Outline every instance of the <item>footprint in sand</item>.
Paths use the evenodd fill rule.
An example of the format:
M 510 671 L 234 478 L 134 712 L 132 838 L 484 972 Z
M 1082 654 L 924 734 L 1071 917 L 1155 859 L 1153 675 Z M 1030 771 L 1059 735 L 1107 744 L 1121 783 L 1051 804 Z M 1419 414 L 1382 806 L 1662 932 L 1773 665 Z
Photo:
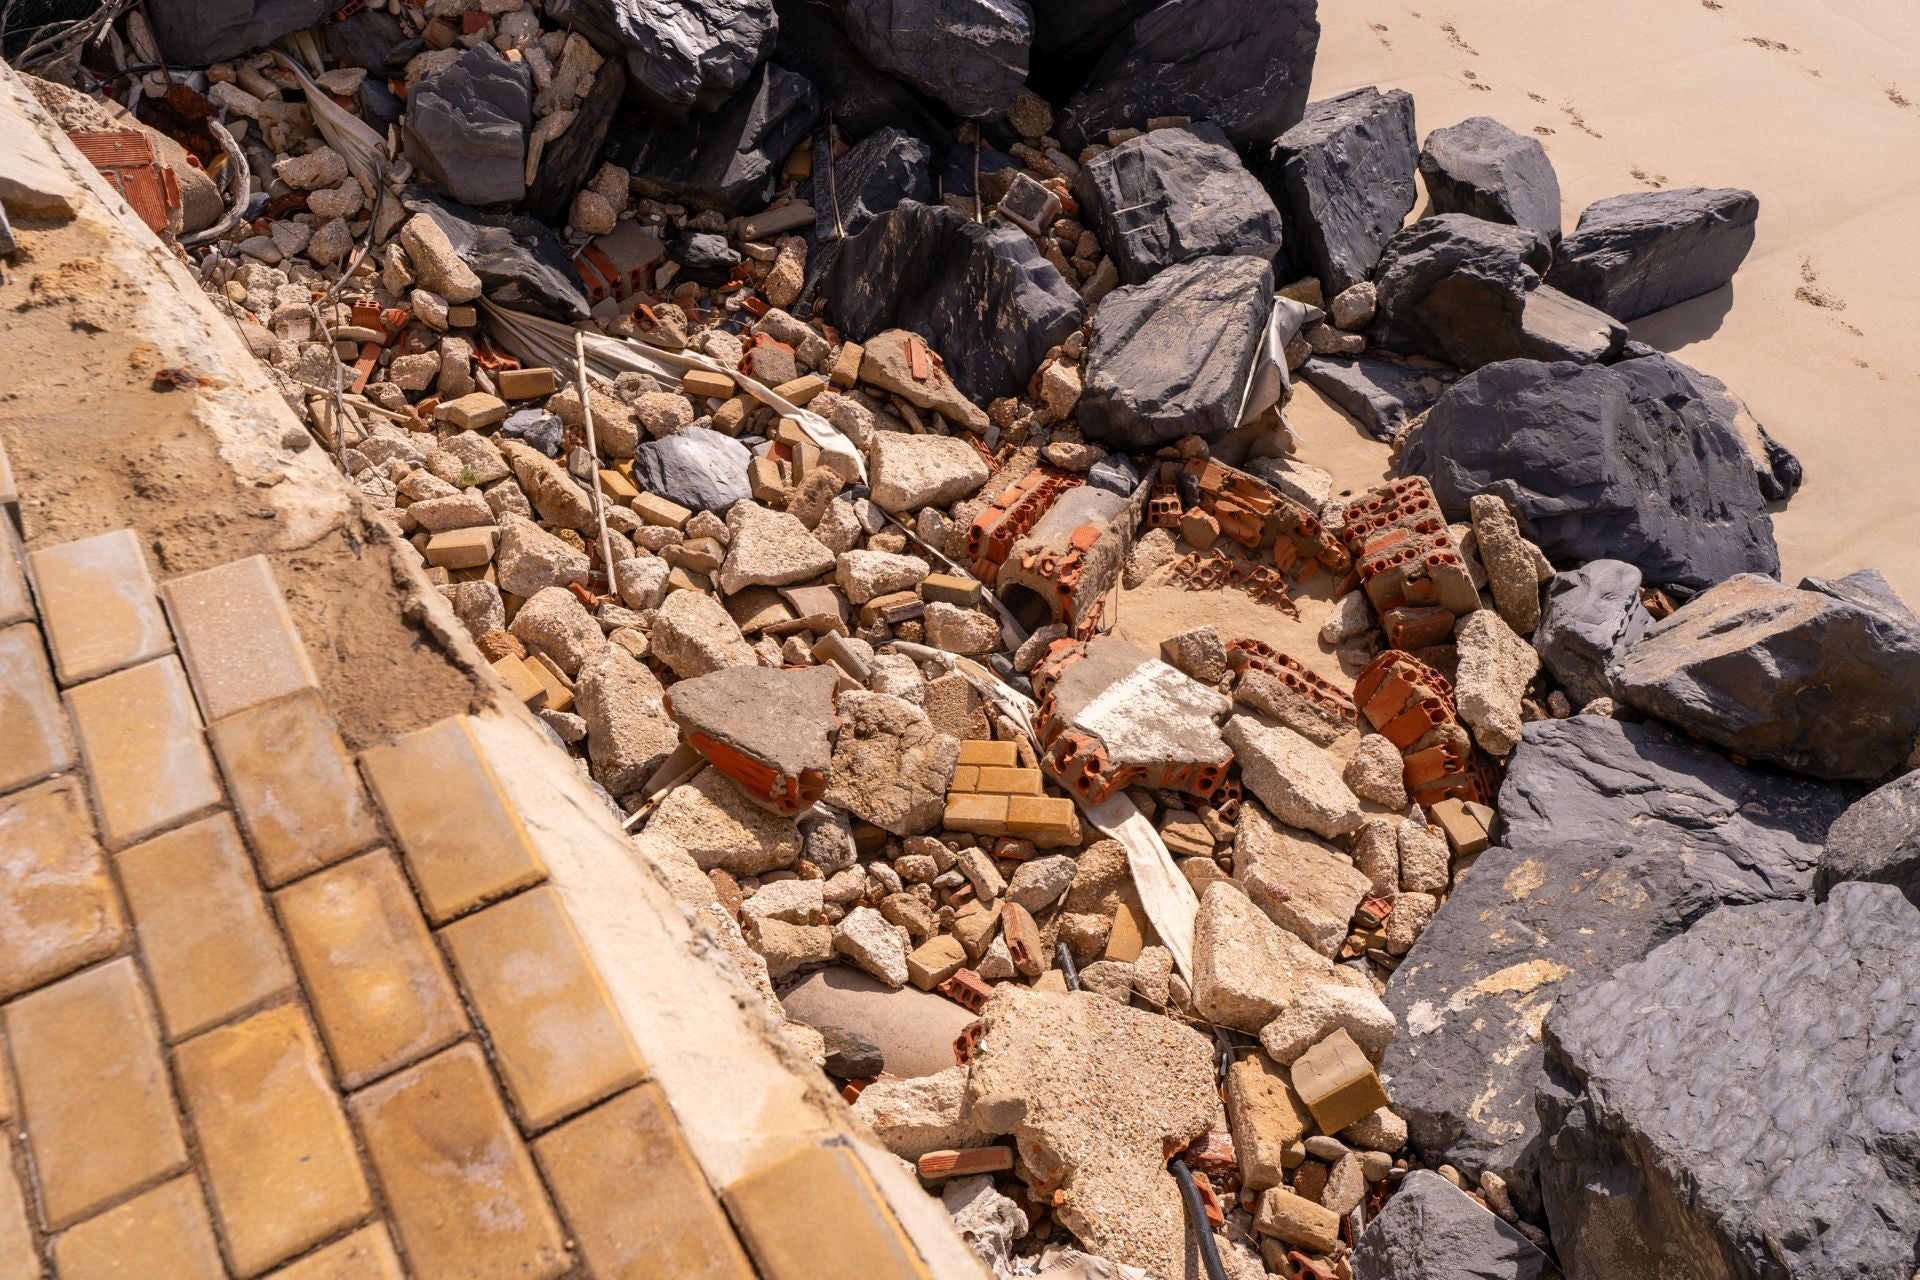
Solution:
M 1473 56 L 1480 56 L 1478 51 L 1466 43 L 1455 26 L 1450 22 L 1442 22 L 1440 29 L 1454 47 Z
M 1570 104 L 1562 104 L 1561 110 L 1576 129 L 1594 138 L 1599 139 L 1603 137 L 1586 122 L 1580 109 Z
M 1469 90 L 1488 92 L 1492 91 L 1490 86 L 1479 81 L 1476 73 L 1470 70 L 1463 70 L 1461 74 L 1468 83 Z
M 1631 175 L 1636 180 L 1652 188 L 1657 189 L 1664 187 L 1669 180 L 1665 175 L 1651 174 L 1644 170 L 1636 167 L 1630 170 Z
M 1795 290 L 1794 298 L 1816 308 L 1837 313 L 1847 310 L 1847 302 L 1836 294 L 1819 286 L 1819 275 L 1810 257 L 1802 257 L 1800 267 L 1801 286 Z M 1865 336 L 1860 329 L 1842 321 L 1840 326 L 1856 336 Z
M 1885 92 L 1887 99 L 1895 106 L 1903 110 L 1916 110 L 1916 104 L 1902 94 L 1897 86 L 1887 86 Z
M 1755 36 L 1746 38 L 1744 42 L 1772 51 L 1790 53 L 1798 53 L 1799 51 L 1782 42 Z
M 1550 127 L 1542 125 L 1532 127 L 1532 132 L 1537 135 L 1542 136 L 1554 136 L 1556 131 Z
M 1394 47 L 1387 37 L 1388 27 L 1384 24 L 1376 22 L 1368 22 L 1369 29 L 1374 33 L 1375 37 L 1386 49 L 1390 50 Z
M 1722 10 L 1725 6 L 1718 0 L 1701 0 L 1702 7 L 1711 10 Z

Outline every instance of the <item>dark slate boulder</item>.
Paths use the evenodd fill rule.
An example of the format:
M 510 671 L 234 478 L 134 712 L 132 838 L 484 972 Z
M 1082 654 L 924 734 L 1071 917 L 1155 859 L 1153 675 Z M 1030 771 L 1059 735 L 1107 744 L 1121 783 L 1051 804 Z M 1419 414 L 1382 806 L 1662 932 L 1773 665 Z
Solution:
M 1692 433 L 1705 417 L 1717 418 L 1739 437 L 1753 466 L 1756 484 L 1765 501 L 1784 501 L 1797 491 L 1804 477 L 1800 461 L 1765 430 L 1744 402 L 1720 380 L 1684 364 L 1664 353 L 1648 349 L 1626 351 L 1622 363 L 1632 361 L 1637 366 L 1630 370 L 1633 396 L 1644 412 L 1667 428 Z
M 163 56 L 171 66 L 196 68 L 262 48 L 282 36 L 321 24 L 339 7 L 338 0 L 148 0 L 144 7 Z
M 1055 129 L 1071 154 L 1114 128 L 1142 128 L 1151 117 L 1180 115 L 1216 122 L 1238 147 L 1265 146 L 1299 121 L 1304 111 L 1320 32 L 1316 0 L 1166 0 L 1132 21 L 1108 47 L 1084 85 L 1059 115 Z
M 1273 277 L 1269 264 L 1255 258 L 1199 259 L 1168 268 L 1143 285 L 1120 287 L 1103 299 L 1096 314 L 1077 415 L 1085 439 L 1131 451 L 1151 450 L 1190 433 L 1215 441 L 1239 424 L 1248 386 L 1273 304 Z
M 1428 410 L 1459 375 L 1451 369 L 1420 368 L 1369 357 L 1314 356 L 1298 370 L 1299 376 L 1357 421 L 1375 440 L 1391 441 L 1411 419 Z
M 1034 15 L 1025 0 L 834 0 L 841 24 L 855 44 L 877 68 L 940 101 L 960 117 L 979 118 L 1003 113 L 1027 79 Z
M 1469 500 L 1481 491 L 1499 494 L 1521 515 L 1528 534 L 1556 565 L 1575 566 L 1606 557 L 1638 565 L 1650 582 L 1699 589 L 1740 572 L 1778 573 L 1779 559 L 1770 517 L 1755 486 L 1752 462 L 1733 428 L 1710 414 L 1698 414 L 1690 431 L 1677 430 L 1666 416 L 1651 421 L 1641 405 L 1650 388 L 1669 385 L 1658 369 L 1636 360 L 1609 367 L 1516 359 L 1487 365 L 1459 381 L 1442 396 L 1400 460 L 1400 474 L 1428 476 L 1450 520 L 1466 519 Z
M 816 133 L 813 146 L 814 176 L 798 186 L 796 197 L 816 210 L 815 220 L 807 232 L 811 243 L 806 267 L 809 286 L 827 274 L 846 239 L 859 233 L 872 219 L 909 199 L 926 205 L 934 200 L 933 149 L 922 139 L 898 128 L 886 127 L 866 136 L 838 157 L 832 157 L 824 129 Z
M 1451 213 L 1428 217 L 1398 232 L 1388 243 L 1377 268 L 1378 305 L 1370 336 L 1375 345 L 1399 354 L 1421 354 L 1471 371 L 1494 361 L 1524 358 L 1592 363 L 1612 359 L 1625 341 L 1625 328 L 1592 308 L 1543 287 L 1541 279 L 1551 260 L 1551 247 L 1540 232 Z
M 1473 1198 L 1437 1174 L 1422 1170 L 1410 1171 L 1356 1242 L 1352 1257 L 1353 1280 L 1557 1280 L 1558 1273 L 1548 1256 Z
M 629 95 L 653 110 L 683 120 L 693 112 L 713 112 L 740 90 L 774 45 L 778 27 L 771 0 L 547 0 L 548 18 L 581 31 L 605 55 L 625 59 Z
M 1461 213 L 1493 222 L 1535 229 L 1557 242 L 1561 234 L 1561 192 L 1552 164 L 1539 140 L 1516 132 L 1491 117 L 1473 117 L 1430 134 L 1418 162 L 1435 213 Z
M 1547 1218 L 1569 1280 L 1614 1280 L 1632 1276 L 1703 1276 L 1806 1280 L 1910 1280 L 1920 1253 L 1920 991 L 1913 958 L 1920 949 L 1920 912 L 1891 886 L 1847 884 L 1824 903 L 1784 902 L 1718 911 L 1604 982 L 1564 999 L 1545 1024 L 1551 1083 L 1540 1092 L 1539 1111 L 1547 1134 L 1541 1166 Z
M 634 457 L 634 480 L 647 492 L 656 493 L 690 509 L 711 511 L 723 515 L 734 503 L 751 497 L 748 473 L 752 456 L 746 446 L 734 439 L 703 427 L 690 427 L 671 435 L 639 444 Z
M 771 198 L 785 158 L 820 118 L 820 101 L 809 80 L 775 64 L 761 68 L 738 94 L 713 113 L 700 113 L 685 125 L 628 105 L 617 114 L 606 153 L 607 159 L 631 171 L 640 194 L 729 213 L 757 210 Z
M 1814 889 L 1816 899 L 1823 900 L 1840 884 L 1851 881 L 1869 881 L 1893 885 L 1920 906 L 1920 772 L 1910 773 L 1870 793 L 1847 810 L 1829 830 L 1825 852 L 1816 871 Z
M 1010 225 L 977 223 L 948 208 L 904 200 L 845 243 L 823 285 L 831 318 L 849 336 L 860 342 L 885 329 L 902 328 L 917 332 L 942 358 L 948 373 L 967 396 L 978 403 L 1024 391 L 1048 351 L 1084 322 L 1084 305 L 1059 272 L 1041 257 L 1030 235 Z
M 880 129 L 896 127 L 928 140 L 938 149 L 952 144 L 945 113 L 936 105 L 874 66 L 853 43 L 835 19 L 832 7 L 821 0 L 774 0 L 780 29 L 770 61 L 811 81 L 844 137 L 862 138 Z
M 529 213 L 552 224 L 565 225 L 573 197 L 596 170 L 601 151 L 624 91 L 626 76 L 623 63 L 610 58 L 602 63 L 591 86 L 579 103 L 573 123 L 555 139 L 544 145 L 534 182 L 529 187 L 522 207 Z
M 1617 696 L 1630 705 L 1746 757 L 1822 778 L 1868 780 L 1880 777 L 1909 759 L 1920 732 L 1920 622 L 1895 600 L 1864 602 L 1817 589 L 1791 588 L 1763 576 L 1742 574 L 1714 586 L 1655 624 L 1609 670 Z
M 404 152 L 423 178 L 454 201 L 476 206 L 515 203 L 525 195 L 526 136 L 532 120 L 532 75 L 525 61 L 508 61 L 491 44 L 480 44 L 462 54 L 454 63 L 416 82 L 408 96 L 403 128 Z
M 1753 245 L 1759 204 L 1754 193 L 1737 189 L 1686 188 L 1626 194 L 1596 202 L 1583 213 L 1577 226 L 1562 242 L 1548 283 L 1624 321 L 1630 321 L 1727 285 Z
M 1100 154 L 1082 169 L 1073 186 L 1085 216 L 1118 269 L 1122 284 L 1140 284 L 1167 266 L 1211 254 L 1242 254 L 1271 261 L 1282 243 L 1282 220 L 1272 198 L 1247 169 L 1216 124 L 1197 123 L 1186 129 L 1158 129 Z
M 681 266 L 680 276 L 698 283 L 715 286 L 727 283 L 735 266 L 742 262 L 741 254 L 732 247 L 725 235 L 708 232 L 690 232 L 677 237 L 666 246 L 667 257 Z
M 1403 90 L 1380 91 L 1369 86 L 1309 104 L 1301 121 L 1280 136 L 1259 172 L 1285 215 L 1289 258 L 1301 274 L 1318 277 L 1329 300 L 1352 285 L 1370 278 L 1386 244 L 1401 228 L 1417 197 L 1414 178 L 1417 152 L 1413 98 Z
M 328 65 L 335 67 L 356 67 L 368 71 L 371 78 L 384 79 L 393 74 L 404 74 L 405 58 L 396 59 L 394 55 L 408 39 L 397 18 L 381 10 L 367 9 L 351 15 L 344 20 L 327 23 L 319 30 Z
M 1564 688 L 1576 707 L 1613 694 L 1606 668 L 1622 650 L 1639 639 L 1653 620 L 1638 599 L 1644 576 L 1636 566 L 1619 560 L 1601 559 L 1558 573 L 1547 583 L 1541 619 L 1532 640 L 1550 674 Z
M 448 236 L 456 253 L 480 277 L 486 299 L 505 308 L 529 311 L 567 323 L 588 318 L 590 307 L 579 277 L 555 231 L 539 219 L 525 216 L 485 215 L 443 199 L 420 187 L 409 187 L 402 202 L 410 212 L 430 214 Z

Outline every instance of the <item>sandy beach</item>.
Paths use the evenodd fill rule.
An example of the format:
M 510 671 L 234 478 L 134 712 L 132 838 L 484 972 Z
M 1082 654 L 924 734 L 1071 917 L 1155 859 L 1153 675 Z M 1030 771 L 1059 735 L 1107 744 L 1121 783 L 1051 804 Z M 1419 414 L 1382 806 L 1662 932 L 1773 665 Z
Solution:
M 1419 136 L 1472 115 L 1489 115 L 1541 139 L 1559 171 L 1566 229 L 1595 198 L 1660 186 L 1742 186 L 1758 193 L 1762 208 L 1757 245 L 1730 287 L 1635 323 L 1632 334 L 1724 380 L 1805 464 L 1806 486 L 1775 518 L 1786 580 L 1878 567 L 1912 604 L 1920 605 L 1920 462 L 1911 443 L 1920 365 L 1913 334 L 1920 328 L 1920 234 L 1920 6 L 1909 0 L 1614 0 L 1605 4 L 1544 0 L 1450 0 L 1434 5 L 1341 0 L 1320 7 L 1324 31 L 1314 85 L 1315 98 L 1366 85 L 1403 88 L 1415 95 Z

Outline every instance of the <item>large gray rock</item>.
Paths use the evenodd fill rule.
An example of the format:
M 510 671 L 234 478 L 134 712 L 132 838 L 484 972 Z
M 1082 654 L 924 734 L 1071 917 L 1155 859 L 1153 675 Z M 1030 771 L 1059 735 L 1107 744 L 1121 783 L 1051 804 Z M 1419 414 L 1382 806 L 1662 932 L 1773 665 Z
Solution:
M 1376 345 L 1401 354 L 1422 354 L 1470 370 L 1495 361 L 1524 358 L 1592 363 L 1612 359 L 1625 341 L 1625 326 L 1541 284 L 1552 257 L 1545 235 L 1530 229 L 1500 225 L 1457 213 L 1430 216 L 1397 233 L 1388 243 L 1377 267 L 1378 305 L 1370 336 Z
M 684 122 L 628 105 L 616 116 L 606 159 L 631 171 L 641 194 L 731 213 L 759 209 L 771 196 L 785 158 L 818 120 L 822 108 L 817 92 L 806 77 L 773 64 L 756 71 L 739 91 L 712 110 L 699 112 Z
M 1601 558 L 1575 569 L 1559 572 L 1547 583 L 1541 621 L 1532 639 L 1550 673 L 1577 707 L 1612 694 L 1605 670 L 1617 654 L 1642 636 L 1652 620 L 1638 599 L 1643 578 L 1639 569 L 1623 561 Z
M 1239 425 L 1243 402 L 1274 299 L 1271 266 L 1256 257 L 1203 258 L 1167 268 L 1143 285 L 1120 287 L 1103 299 L 1096 315 L 1077 416 L 1086 439 L 1132 451 L 1150 450 L 1189 433 L 1214 441 Z
M 642 443 L 635 451 L 634 480 L 645 491 L 658 494 L 692 510 L 707 510 L 723 514 L 736 502 L 751 497 L 748 475 L 752 454 L 736 440 L 706 428 L 690 427 L 667 437 Z
M 1652 626 L 1610 669 L 1617 696 L 1629 704 L 1739 754 L 1821 778 L 1866 780 L 1880 777 L 1908 759 L 1920 734 L 1920 622 L 1893 596 L 1845 594 L 1809 587 L 1791 588 L 1759 575 L 1739 575 L 1712 588 Z M 1886 587 L 1875 571 L 1841 583 Z
M 320 24 L 339 7 L 336 0 L 149 0 L 144 8 L 167 63 L 182 67 L 199 67 L 264 47 L 284 35 Z
M 855 45 L 879 68 L 948 106 L 957 115 L 974 119 L 1004 112 L 1027 78 L 1034 15 L 1025 0 L 836 0 L 840 21 Z
M 1055 268 L 1041 257 L 1030 235 L 1008 224 L 978 224 L 951 209 L 907 200 L 882 214 L 844 244 L 824 283 L 831 316 L 848 336 L 860 342 L 886 329 L 903 328 L 919 334 L 941 357 L 953 381 L 975 402 L 1023 393 L 1048 351 L 1084 322 L 1084 304 Z
M 1729 282 L 1753 245 L 1760 201 L 1752 192 L 1736 189 L 1683 188 L 1625 194 L 1596 202 L 1583 213 L 1575 230 L 1563 240 L 1548 282 L 1623 321 L 1630 321 L 1721 287 Z
M 1464 213 L 1488 221 L 1535 229 L 1557 242 L 1561 234 L 1561 194 L 1557 176 L 1544 148 L 1536 138 L 1521 134 L 1491 118 L 1480 115 L 1430 133 L 1418 165 L 1435 213 Z
M 1185 128 L 1157 129 L 1100 154 L 1081 170 L 1074 188 L 1088 222 L 1094 227 L 1125 284 L 1140 284 L 1167 266 L 1212 254 L 1243 254 L 1271 262 L 1282 242 L 1282 221 L 1273 200 L 1245 166 L 1218 126 L 1204 121 Z
M 837 157 L 830 156 L 824 130 L 816 134 L 813 151 L 815 176 L 801 185 L 795 196 L 815 209 L 817 217 L 807 233 L 811 240 L 806 272 L 809 283 L 825 277 L 846 239 L 864 229 L 874 218 L 909 199 L 926 205 L 935 199 L 932 175 L 933 151 L 926 141 L 900 128 L 888 126 L 871 133 Z
M 1769 515 L 1755 483 L 1751 460 L 1735 429 L 1710 413 L 1684 415 L 1658 397 L 1677 388 L 1667 370 L 1648 360 L 1631 360 L 1609 367 L 1515 359 L 1486 366 L 1462 379 L 1440 398 L 1399 462 L 1400 475 L 1427 475 L 1449 519 L 1464 519 L 1472 496 L 1492 491 L 1514 508 L 1526 533 L 1556 564 L 1575 565 L 1612 557 L 1637 565 L 1651 582 L 1699 589 L 1739 572 L 1778 573 L 1779 559 Z M 1691 417 L 1690 431 L 1674 429 Z
M 1109 128 L 1143 127 L 1154 116 L 1182 115 L 1217 122 L 1237 146 L 1264 146 L 1299 121 L 1304 111 L 1320 32 L 1316 0 L 1167 0 L 1139 16 L 1110 44 L 1080 91 L 1073 96 L 1058 119 L 1055 130 L 1072 151 L 1100 138 Z
M 1427 411 L 1458 375 L 1450 369 L 1422 369 L 1370 357 L 1313 356 L 1298 371 L 1306 382 L 1355 419 L 1373 438 L 1389 442 L 1413 418 Z
M 1553 1280 L 1558 1274 L 1550 1259 L 1522 1235 L 1460 1189 L 1433 1172 L 1412 1170 L 1357 1240 L 1352 1258 L 1354 1280 Z
M 581 31 L 605 54 L 626 59 L 629 94 L 659 113 L 683 119 L 691 112 L 711 112 L 736 92 L 772 49 L 778 28 L 771 0 L 547 0 L 548 18 Z
M 535 179 L 529 186 L 522 207 L 533 216 L 555 225 L 565 225 L 573 196 L 583 186 L 600 163 L 602 149 L 625 88 L 626 75 L 622 61 L 607 58 L 600 66 L 588 91 L 577 104 L 574 121 L 558 137 L 544 145 Z
M 780 32 L 770 60 L 813 81 L 843 138 L 862 138 L 876 131 L 895 126 L 925 139 L 939 149 L 951 145 L 950 118 L 939 106 L 872 64 L 837 20 L 833 6 L 818 0 L 774 0 Z M 816 165 L 815 174 L 824 174 L 828 166 Z M 820 210 L 823 202 L 815 200 L 812 206 Z
M 590 308 L 579 277 L 555 231 L 535 217 L 486 215 L 444 199 L 424 187 L 408 187 L 402 201 L 410 212 L 428 214 L 447 236 L 454 254 L 479 278 L 486 299 L 506 308 L 529 311 L 567 323 L 588 318 Z
M 532 119 L 532 75 L 525 61 L 510 62 L 488 43 L 469 49 L 450 65 L 419 80 L 409 92 L 403 130 L 404 152 L 422 176 L 453 200 L 475 206 L 514 203 L 525 195 L 526 134 Z
M 1754 471 L 1756 487 L 1767 502 L 1784 501 L 1800 488 L 1804 472 L 1798 459 L 1770 435 L 1741 398 L 1730 391 L 1726 384 L 1661 352 L 1630 342 L 1621 359 L 1632 364 L 1630 391 L 1643 412 L 1666 429 L 1679 434 L 1696 432 L 1704 421 L 1713 420 L 1725 425 L 1741 442 Z
M 1814 895 L 1822 901 L 1840 884 L 1851 881 L 1870 881 L 1894 885 L 1920 906 L 1920 772 L 1910 773 L 1878 789 L 1851 806 L 1829 829 L 1826 847 L 1815 873 Z
M 1371 276 L 1386 244 L 1401 228 L 1417 197 L 1414 179 L 1417 154 L 1413 97 L 1403 90 L 1380 91 L 1368 86 L 1309 104 L 1302 120 L 1280 136 L 1260 173 L 1285 214 L 1289 258 L 1302 274 L 1318 277 L 1328 299 Z
M 1564 1001 L 1545 1023 L 1551 1079 L 1538 1104 L 1547 1133 L 1541 1178 L 1552 1234 L 1570 1280 L 1662 1275 L 1792 1277 L 1796 1280 L 1909 1280 L 1920 1252 L 1920 1171 L 1915 1139 L 1920 1108 L 1920 985 L 1914 982 L 1914 956 L 1920 949 L 1920 912 L 1891 886 L 1848 884 L 1823 903 L 1785 902 L 1716 912 L 1614 977 Z

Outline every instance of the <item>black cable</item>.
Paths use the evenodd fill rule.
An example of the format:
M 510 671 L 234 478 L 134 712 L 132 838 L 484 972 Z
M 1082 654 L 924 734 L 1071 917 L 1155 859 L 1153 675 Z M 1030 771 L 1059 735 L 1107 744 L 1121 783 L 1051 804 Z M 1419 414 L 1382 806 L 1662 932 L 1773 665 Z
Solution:
M 1076 991 L 1080 989 L 1079 975 L 1071 956 L 1070 950 L 1064 941 L 1058 941 L 1056 945 L 1056 959 L 1062 971 L 1065 982 L 1070 991 Z
M 1182 1158 L 1176 1157 L 1168 1165 L 1179 1184 L 1189 1223 L 1196 1236 L 1203 1266 L 1210 1280 L 1227 1280 L 1201 1194 L 1192 1174 Z

